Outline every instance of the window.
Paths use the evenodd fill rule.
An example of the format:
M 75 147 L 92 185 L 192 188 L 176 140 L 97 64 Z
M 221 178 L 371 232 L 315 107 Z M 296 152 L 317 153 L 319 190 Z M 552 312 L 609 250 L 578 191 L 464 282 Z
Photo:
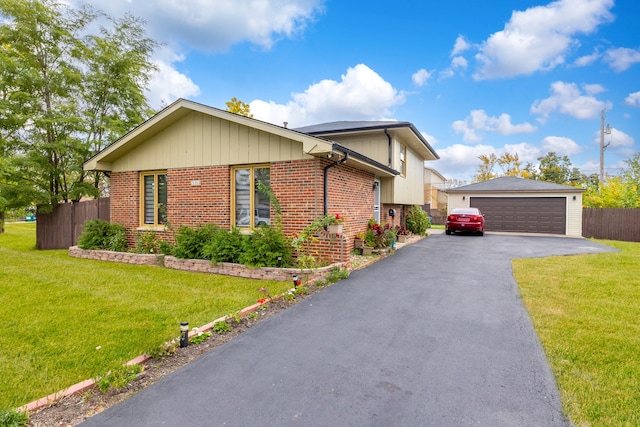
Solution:
M 254 228 L 263 225 L 270 225 L 270 200 L 267 194 L 259 190 L 263 185 L 270 188 L 270 169 L 265 166 L 253 166 L 251 167 L 240 167 L 232 169 L 233 184 L 232 197 L 232 205 L 235 213 L 234 226 L 241 228 Z
M 160 172 L 145 172 L 141 174 L 141 224 L 144 226 L 157 226 L 165 224 L 167 219 L 167 176 L 165 171 Z
M 406 146 L 401 144 L 400 147 L 400 157 L 399 155 L 400 163 L 400 171 L 402 176 L 406 176 Z

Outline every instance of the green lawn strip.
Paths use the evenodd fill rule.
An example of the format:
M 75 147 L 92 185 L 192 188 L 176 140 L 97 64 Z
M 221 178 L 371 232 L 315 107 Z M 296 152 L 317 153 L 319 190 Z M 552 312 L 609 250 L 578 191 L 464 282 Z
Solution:
M 159 267 L 139 266 L 72 258 L 64 251 L 35 251 L 35 224 L 9 224 L 0 236 L 0 320 L 3 332 L 0 336 L 0 408 L 15 407 L 63 389 L 80 381 L 97 376 L 143 353 L 156 349 L 165 342 L 178 336 L 180 321 L 188 321 L 191 327 L 197 327 L 252 304 L 265 295 L 258 290 L 265 286 L 273 296 L 291 287 L 289 282 L 262 281 L 172 270 Z
M 604 241 L 602 243 L 618 248 L 622 252 L 536 259 L 513 260 L 514 272 L 525 304 L 531 316 L 557 380 L 565 411 L 576 426 L 635 426 L 640 424 L 640 277 L 640 243 Z

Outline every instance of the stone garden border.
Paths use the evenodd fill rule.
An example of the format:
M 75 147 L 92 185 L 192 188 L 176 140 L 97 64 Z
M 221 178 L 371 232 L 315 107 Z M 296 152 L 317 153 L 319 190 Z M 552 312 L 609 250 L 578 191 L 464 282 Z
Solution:
M 173 256 L 146 254 L 138 254 L 126 252 L 118 252 L 103 250 L 86 250 L 74 246 L 69 248 L 69 256 L 77 258 L 116 262 L 138 265 L 153 265 L 178 270 L 232 276 L 253 279 L 264 280 L 287 281 L 292 280 L 294 275 L 299 276 L 303 283 L 312 283 L 326 278 L 335 267 L 346 269 L 347 265 L 340 263 L 334 264 L 324 267 L 312 269 L 286 268 L 262 267 L 249 267 L 241 264 L 225 263 L 218 263 L 214 264 L 207 260 L 180 259 Z

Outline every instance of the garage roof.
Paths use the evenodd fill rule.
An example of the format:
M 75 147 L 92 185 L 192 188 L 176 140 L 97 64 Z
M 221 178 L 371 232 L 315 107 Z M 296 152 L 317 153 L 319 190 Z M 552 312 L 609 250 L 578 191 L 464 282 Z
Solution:
M 450 189 L 447 192 L 452 193 L 493 192 L 525 192 L 548 193 L 556 193 L 560 192 L 571 193 L 577 193 L 584 192 L 586 189 L 542 181 L 532 180 L 516 177 L 505 176 L 481 182 Z

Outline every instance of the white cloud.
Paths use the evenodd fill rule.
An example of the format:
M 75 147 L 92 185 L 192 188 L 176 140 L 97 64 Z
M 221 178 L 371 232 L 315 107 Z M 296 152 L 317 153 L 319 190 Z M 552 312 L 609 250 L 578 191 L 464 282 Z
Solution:
M 324 0 L 245 0 L 240 2 L 236 0 L 216 0 L 214 5 L 210 0 L 192 0 L 180 2 L 173 0 L 155 0 L 151 2 L 124 0 L 113 0 L 106 2 L 102 0 L 84 0 L 114 16 L 122 16 L 128 12 L 136 16 L 145 17 L 150 37 L 170 45 L 178 39 L 188 47 L 204 51 L 223 51 L 240 42 L 247 41 L 262 47 L 268 49 L 281 37 L 292 37 L 300 31 L 320 13 L 322 13 Z M 71 0 L 79 5 L 80 0 Z
M 596 52 L 592 53 L 594 54 L 589 55 L 585 55 L 578 58 L 574 61 L 574 65 L 578 67 L 584 67 L 590 65 L 600 58 L 600 53 Z
M 540 70 L 550 70 L 566 62 L 565 56 L 577 42 L 575 37 L 580 34 L 587 34 L 596 30 L 598 26 L 611 21 L 613 17 L 609 10 L 614 4 L 614 0 L 558 0 L 547 5 L 532 7 L 524 11 L 514 11 L 509 22 L 505 25 L 504 29 L 493 34 L 482 44 L 476 58 L 482 65 L 474 75 L 477 80 L 505 78 L 521 75 L 528 75 Z
M 506 144 L 503 148 L 499 150 L 499 154 L 509 153 L 513 155 L 517 154 L 520 161 L 523 165 L 528 162 L 535 163 L 537 162 L 537 158 L 541 156 L 541 150 L 535 146 L 525 142 L 523 142 L 516 144 Z
M 456 39 L 453 49 L 450 55 L 452 57 L 458 55 L 458 54 L 467 50 L 471 47 L 470 43 L 466 41 L 465 37 L 461 35 L 459 35 Z
M 580 153 L 582 149 L 576 142 L 569 138 L 564 137 L 552 136 L 548 136 L 543 139 L 542 147 L 545 152 L 554 152 L 560 156 L 568 155 L 568 156 Z
M 454 76 L 454 72 L 453 69 L 449 68 L 446 69 L 439 72 L 439 79 L 442 80 L 449 78 Z
M 628 95 L 625 99 L 625 103 L 632 106 L 639 107 L 640 107 L 640 91 L 638 92 L 632 93 Z
M 431 146 L 434 147 L 438 144 L 438 140 L 435 136 L 428 134 L 424 132 L 421 132 L 422 136 L 426 139 Z
M 482 140 L 484 132 L 494 132 L 503 135 L 512 135 L 522 133 L 530 133 L 537 130 L 536 126 L 526 123 L 515 125 L 511 123 L 511 115 L 504 113 L 497 117 L 493 116 L 491 117 L 483 110 L 472 110 L 469 116 L 462 120 L 455 121 L 452 126 L 455 132 L 463 135 L 463 140 L 467 142 L 478 142 Z
M 611 49 L 605 52 L 604 58 L 605 62 L 609 63 L 610 67 L 616 72 L 621 72 L 626 70 L 634 64 L 640 62 L 640 50 L 625 48 L 614 48 L 616 49 Z
M 468 64 L 467 60 L 463 57 L 461 56 L 457 56 L 452 59 L 451 64 L 452 68 L 466 68 Z
M 633 137 L 615 128 L 611 128 L 611 134 L 604 134 L 604 140 L 605 144 L 609 144 L 608 148 L 615 149 L 620 149 L 633 146 L 636 143 Z M 593 143 L 599 146 L 600 142 L 600 132 L 599 130 L 594 133 Z
M 380 120 L 387 119 L 392 114 L 391 108 L 404 102 L 405 98 L 404 93 L 399 93 L 393 86 L 364 64 L 360 64 L 347 70 L 341 81 L 329 80 L 323 80 L 310 86 L 302 93 L 296 93 L 292 95 L 292 100 L 285 105 L 259 100 L 250 101 L 250 109 L 256 119 L 278 124 L 287 121 L 290 127 L 300 127 L 308 124 L 340 120 Z
M 167 49 L 161 49 L 156 55 L 153 61 L 159 69 L 150 81 L 146 92 L 146 96 L 152 108 L 158 109 L 170 103 L 179 98 L 187 98 L 199 95 L 200 91 L 199 87 L 187 76 L 176 70 L 174 64 L 185 60 L 182 56 L 176 55 Z
M 598 84 L 584 84 L 583 87 L 586 94 L 591 95 L 596 95 L 600 93 L 605 92 L 606 90 L 602 85 Z
M 412 80 L 415 85 L 419 87 L 425 86 L 424 85 L 433 74 L 433 71 L 428 71 L 425 69 L 421 69 L 412 75 Z
M 540 116 L 539 121 L 543 124 L 551 113 L 555 111 L 572 116 L 578 119 L 586 120 L 596 118 L 603 108 L 611 108 L 611 103 L 607 102 L 601 101 L 591 96 L 584 96 L 578 86 L 574 83 L 567 83 L 558 81 L 551 84 L 551 96 L 542 100 L 536 100 L 531 107 L 531 113 L 535 114 Z M 593 90 L 599 86 L 586 86 L 587 91 Z
M 454 144 L 444 148 L 437 149 L 440 159 L 434 162 L 429 162 L 429 166 L 436 169 L 445 176 L 450 179 L 460 179 L 469 181 L 476 171 L 476 169 L 480 162 L 478 158 L 478 155 L 495 153 L 496 149 L 492 146 L 488 145 L 478 145 L 472 146 L 460 144 Z
M 197 50 L 205 52 L 219 52 L 227 50 L 235 44 L 247 41 L 264 49 L 270 49 L 280 38 L 293 37 L 300 32 L 322 12 L 325 0 L 247 0 L 240 2 L 233 0 L 216 0 L 214 7 L 209 0 L 191 0 L 184 2 L 178 2 L 174 0 L 156 0 L 152 3 L 140 1 L 122 0 L 113 0 L 106 2 L 102 0 L 68 0 L 72 6 L 77 7 L 82 3 L 91 5 L 115 17 L 120 17 L 127 13 L 145 18 L 147 35 L 165 46 L 162 51 L 157 53 L 152 60 L 158 65 L 159 71 L 151 80 L 147 94 L 151 106 L 155 108 L 181 97 L 195 96 L 199 94 L 199 88 L 188 76 L 177 69 L 176 64 L 184 60 L 182 52 Z

